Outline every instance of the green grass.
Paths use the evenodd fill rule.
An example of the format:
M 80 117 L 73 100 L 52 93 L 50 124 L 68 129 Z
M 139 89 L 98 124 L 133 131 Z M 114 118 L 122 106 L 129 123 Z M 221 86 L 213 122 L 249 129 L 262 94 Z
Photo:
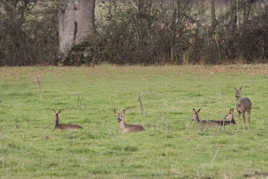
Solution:
M 268 89 L 268 65 L 200 66 L 154 66 L 150 67 L 134 66 L 115 66 L 103 65 L 95 68 L 81 67 L 4 67 L 0 68 L 0 178 L 131 178 L 242 178 L 244 174 L 252 173 L 255 171 L 268 172 L 268 105 L 267 101 Z M 235 107 L 234 87 L 245 86 L 241 95 L 250 97 L 253 103 L 252 118 L 252 130 L 238 130 L 234 127 L 226 127 L 225 130 L 218 128 L 201 128 L 191 123 L 192 113 L 192 108 L 202 107 L 200 114 L 201 119 L 222 119 L 231 107 Z M 142 133 L 120 134 L 118 124 L 112 108 L 127 108 L 126 117 L 127 122 L 143 124 L 146 130 Z M 75 131 L 52 131 L 54 124 L 53 114 L 50 109 L 64 109 L 60 117 L 62 123 L 72 123 L 82 125 L 84 129 Z M 41 75 L 43 98 L 39 98 L 39 91 L 34 82 L 36 75 Z M 141 115 L 137 97 L 141 92 L 145 110 L 145 114 Z M 234 117 L 237 121 L 237 112 Z

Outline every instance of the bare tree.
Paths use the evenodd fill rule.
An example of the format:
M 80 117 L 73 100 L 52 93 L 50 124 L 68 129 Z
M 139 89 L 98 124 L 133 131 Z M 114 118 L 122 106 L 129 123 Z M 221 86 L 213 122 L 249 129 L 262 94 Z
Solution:
M 231 3 L 231 19 L 232 31 L 233 35 L 234 33 L 237 29 L 237 22 L 238 16 L 237 18 L 238 10 L 238 0 L 233 0 L 229 3 Z
M 211 35 L 214 35 L 216 27 L 216 11 L 215 4 L 216 0 L 211 0 L 210 4 L 211 2 Z

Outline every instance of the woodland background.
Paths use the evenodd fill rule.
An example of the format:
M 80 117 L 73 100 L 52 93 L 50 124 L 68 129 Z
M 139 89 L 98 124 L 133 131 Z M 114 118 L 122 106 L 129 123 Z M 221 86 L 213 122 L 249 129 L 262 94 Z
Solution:
M 0 0 L 0 66 L 43 65 L 74 65 L 108 63 L 119 64 L 213 64 L 246 63 L 266 63 L 268 58 L 268 0 L 262 0 L 133 0 L 41 0 Z

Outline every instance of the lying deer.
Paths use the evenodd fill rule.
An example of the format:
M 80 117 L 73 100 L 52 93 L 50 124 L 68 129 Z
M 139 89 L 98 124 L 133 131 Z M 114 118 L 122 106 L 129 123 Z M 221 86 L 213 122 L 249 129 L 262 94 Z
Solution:
M 55 126 L 53 130 L 59 129 L 63 130 L 78 129 L 82 129 L 82 127 L 78 125 L 74 124 L 59 124 L 59 114 L 60 114 L 62 110 L 61 109 L 57 111 L 55 110 L 53 110 L 54 114 L 55 124 Z
M 241 97 L 241 93 L 242 87 L 238 88 L 240 89 L 235 88 L 235 95 L 237 102 L 236 109 L 237 107 L 238 117 L 238 125 L 240 128 L 240 117 L 242 112 L 243 122 L 243 128 L 245 128 L 246 124 L 245 114 L 247 111 L 248 117 L 248 127 L 250 130 L 250 118 L 252 105 L 251 100 L 247 97 Z
M 225 116 L 224 120 L 200 120 L 199 117 L 199 113 L 201 109 L 198 109 L 196 112 L 195 108 L 193 108 L 193 112 L 192 121 L 194 121 L 201 125 L 218 126 L 222 126 L 235 124 L 234 118 L 233 117 L 233 113 L 234 109 L 230 109 L 229 113 Z
M 225 115 L 224 120 L 224 125 L 235 124 L 236 124 L 236 123 L 233 116 L 234 108 L 231 108 L 227 115 Z
M 129 124 L 125 123 L 124 115 L 126 110 L 125 109 L 121 110 L 123 111 L 117 112 L 115 108 L 114 111 L 114 112 L 117 117 L 118 123 L 119 121 L 120 132 L 123 133 L 136 132 L 140 132 L 145 130 L 143 126 L 142 125 L 134 124 Z

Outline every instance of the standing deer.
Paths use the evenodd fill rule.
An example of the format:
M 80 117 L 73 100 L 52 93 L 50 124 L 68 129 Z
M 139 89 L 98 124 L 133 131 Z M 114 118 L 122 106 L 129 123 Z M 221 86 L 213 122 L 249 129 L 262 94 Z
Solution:
M 59 114 L 60 114 L 62 110 L 61 109 L 57 111 L 55 110 L 53 110 L 54 114 L 55 124 L 55 126 L 53 130 L 59 129 L 63 130 L 76 129 L 82 129 L 82 127 L 78 125 L 74 124 L 59 124 Z
M 118 123 L 119 121 L 120 132 L 123 133 L 136 132 L 140 132 L 145 130 L 143 126 L 142 125 L 134 124 L 128 124 L 124 122 L 125 118 L 124 120 L 124 115 L 126 110 L 125 109 L 121 110 L 123 111 L 117 112 L 115 108 L 114 111 L 114 112 L 117 117 Z
M 238 88 L 240 89 L 235 88 L 235 95 L 237 102 L 236 109 L 237 107 L 238 117 L 238 125 L 240 128 L 240 117 L 242 112 L 243 122 L 243 128 L 247 127 L 246 126 L 246 122 L 245 115 L 246 111 L 248 115 L 248 127 L 250 130 L 250 119 L 252 104 L 251 100 L 247 97 L 241 97 L 241 93 L 242 87 Z

